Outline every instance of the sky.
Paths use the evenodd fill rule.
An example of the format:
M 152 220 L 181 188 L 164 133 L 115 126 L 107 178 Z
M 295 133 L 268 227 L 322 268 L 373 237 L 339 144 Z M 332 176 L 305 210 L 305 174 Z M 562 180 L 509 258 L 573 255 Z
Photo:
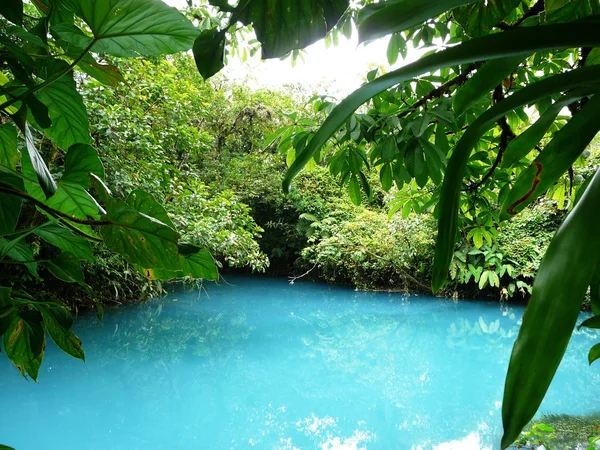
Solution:
M 340 35 L 339 45 L 326 48 L 323 40 L 319 41 L 305 49 L 304 60 L 298 59 L 296 65 L 292 67 L 291 59 L 281 60 L 277 59 L 261 61 L 259 57 L 260 52 L 254 57 L 243 63 L 236 59 L 231 60 L 223 72 L 228 79 L 248 84 L 252 87 L 280 88 L 287 84 L 301 84 L 309 90 L 313 90 L 340 97 L 344 96 L 361 86 L 368 71 L 375 67 L 382 66 L 386 72 L 390 70 L 387 60 L 386 51 L 389 38 L 383 38 L 365 45 L 359 45 L 356 30 L 354 30 L 352 37 L 349 41 Z M 393 68 L 413 61 L 418 55 L 417 51 L 409 52 L 408 60 L 398 62 Z M 164 0 L 170 5 L 181 8 L 185 7 L 185 0 Z

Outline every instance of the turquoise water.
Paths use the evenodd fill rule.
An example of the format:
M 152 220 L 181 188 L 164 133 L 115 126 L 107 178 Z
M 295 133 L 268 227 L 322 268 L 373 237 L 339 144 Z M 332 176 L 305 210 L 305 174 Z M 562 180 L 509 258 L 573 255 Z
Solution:
M 87 363 L 71 359 L 49 344 L 38 383 L 24 381 L 4 357 L 0 358 L 0 389 L 3 405 L 0 411 L 0 442 L 21 450 L 38 449 L 270 449 L 489 449 L 500 434 L 500 412 L 505 370 L 523 309 L 491 302 L 454 302 L 435 298 L 361 292 L 319 284 L 260 279 L 226 277 L 230 284 L 205 285 L 206 291 L 173 294 L 166 298 L 108 312 L 100 325 L 92 316 L 79 318 L 76 327 L 87 351 Z M 545 412 L 577 414 L 596 412 L 600 389 L 600 364 L 590 367 L 585 363 L 588 347 L 600 340 L 597 332 L 577 332 L 541 409 Z

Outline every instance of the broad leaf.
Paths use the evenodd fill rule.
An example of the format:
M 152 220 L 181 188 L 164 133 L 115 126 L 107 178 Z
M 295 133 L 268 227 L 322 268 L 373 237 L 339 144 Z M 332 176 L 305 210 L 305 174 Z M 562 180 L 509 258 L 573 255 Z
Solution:
M 10 21 L 18 25 L 22 25 L 23 21 L 23 0 L 3 0 L 0 3 L 0 14 Z
M 181 259 L 183 274 L 185 276 L 197 279 L 216 280 L 218 277 L 218 273 L 216 265 L 213 258 L 208 250 L 202 249 L 191 255 L 187 256 L 182 256 Z
M 58 184 L 66 183 L 77 184 L 85 188 L 91 187 L 90 180 L 90 173 L 97 175 L 100 179 L 104 178 L 104 168 L 96 150 L 91 146 L 83 144 L 77 144 L 69 148 L 65 158 L 65 168 L 63 176 Z
M 106 205 L 107 213 L 103 218 L 109 221 L 113 224 L 104 226 L 100 231 L 107 247 L 113 251 L 123 255 L 125 259 L 132 263 L 148 268 L 155 268 L 171 270 L 177 270 L 179 266 L 179 257 L 177 247 L 178 234 L 172 228 L 160 221 L 139 212 L 120 200 L 113 199 Z
M 375 39 L 391 33 L 400 32 L 421 24 L 428 19 L 436 17 L 454 8 L 471 3 L 483 2 L 483 0 L 388 0 L 381 2 L 368 4 L 359 10 L 358 19 L 359 42 Z
M 247 25 L 252 24 L 258 40 L 262 43 L 262 59 L 282 57 L 294 49 L 302 49 L 324 37 L 336 24 L 349 5 L 349 0 L 313 0 L 309 1 L 283 0 L 278 1 L 266 0 L 249 0 L 241 10 L 236 11 L 234 17 L 239 21 Z
M 93 261 L 94 259 L 89 241 L 83 237 L 75 235 L 68 229 L 62 226 L 55 224 L 51 224 L 34 230 L 34 233 L 49 243 L 57 247 L 64 252 L 70 253 L 79 259 Z
M 468 35 L 473 36 L 481 36 L 486 34 L 514 10 L 521 2 L 521 0 L 488 0 L 484 2 L 479 2 L 471 5 L 460 7 L 453 12 L 454 19 L 462 25 Z
M 203 30 L 200 35 L 195 39 L 193 47 L 193 52 L 196 65 L 200 74 L 204 79 L 208 79 L 220 71 L 224 66 L 225 38 L 225 33 L 221 32 L 216 29 Z
M 352 93 L 333 109 L 323 124 L 308 143 L 301 155 L 297 155 L 296 159 L 286 173 L 283 183 L 284 190 L 288 192 L 292 180 L 313 156 L 346 121 L 357 108 L 371 98 L 397 84 L 411 79 L 424 73 L 450 66 L 469 63 L 487 59 L 495 59 L 515 55 L 526 55 L 537 51 L 568 47 L 600 46 L 600 35 L 596 32 L 600 24 L 600 19 L 591 19 L 584 22 L 512 29 L 508 31 L 466 41 L 461 44 L 422 58 L 418 61 L 386 74 L 368 83 Z
M 580 311 L 580 307 L 597 265 L 600 253 L 600 234 L 596 231 L 599 218 L 598 209 L 600 202 L 600 173 L 596 173 L 593 180 L 580 201 L 561 226 L 549 245 L 534 283 L 532 297 L 525 311 L 521 328 L 513 349 L 507 374 L 502 411 L 504 430 L 501 448 L 507 448 L 519 435 L 522 429 L 534 416 L 547 390 L 565 351 Z
M 56 258 L 50 261 L 44 263 L 45 267 L 57 278 L 68 283 L 77 283 L 83 286 L 86 286 L 83 274 L 79 260 L 73 255 L 64 251 Z
M 595 361 L 599 359 L 600 359 L 600 344 L 595 344 L 590 350 L 588 356 L 588 361 L 590 365 Z
M 16 366 L 23 376 L 29 375 L 33 380 L 37 380 L 38 373 L 42 362 L 45 345 L 45 335 L 40 315 L 32 311 L 24 311 L 16 315 L 3 336 L 3 347 L 6 354 L 12 363 Z
M 97 203 L 81 185 L 60 181 L 58 189 L 54 195 L 47 201 L 47 205 L 64 213 L 79 219 L 85 219 L 89 218 L 96 219 L 99 217 L 99 207 Z M 90 226 L 74 223 L 71 224 L 88 234 L 93 234 Z
M 512 188 L 502 205 L 501 219 L 505 219 L 518 213 L 555 183 L 569 168 L 577 159 L 600 130 L 600 123 L 596 120 L 600 113 L 600 95 L 594 95 L 584 106 L 562 129 L 555 133 L 552 140 L 528 168 L 519 175 Z
M 151 194 L 140 190 L 133 190 L 126 199 L 127 204 L 136 210 L 151 217 L 160 221 L 170 227 L 174 229 L 175 227 L 172 222 L 163 206 L 159 203 L 156 200 Z
M 66 149 L 77 143 L 88 144 L 92 143 L 86 109 L 81 96 L 77 90 L 71 71 L 37 92 L 36 96 L 43 104 L 47 106 L 52 125 L 44 131 L 55 143 L 59 148 Z M 50 76 L 65 69 L 66 63 L 62 62 L 53 64 L 47 76 Z
M 16 228 L 21 210 L 22 203 L 22 199 L 15 196 L 4 194 L 0 194 L 0 234 L 8 234 L 13 232 Z
M 5 166 L 13 170 L 15 170 L 20 158 L 20 153 L 17 148 L 17 131 L 15 125 L 8 123 L 0 125 L 0 165 Z
M 160 0 L 59 0 L 62 4 L 84 20 L 94 35 L 83 48 L 93 43 L 92 51 L 125 57 L 142 55 L 146 56 L 175 53 L 191 49 L 194 41 L 199 32 L 189 20 L 175 8 L 168 6 Z M 82 41 L 73 42 L 77 46 L 82 46 Z M 68 40 L 68 36 L 62 35 L 63 39 Z
M 37 263 L 33 262 L 34 257 L 32 248 L 20 239 L 18 238 L 11 241 L 0 238 L 0 255 L 5 255 L 17 262 L 23 263 L 36 278 L 38 277 L 37 268 Z
M 82 347 L 81 341 L 74 333 L 71 329 L 72 323 L 72 316 L 64 307 L 51 307 L 41 306 L 40 311 L 46 328 L 56 345 L 66 353 L 74 357 L 85 361 L 85 353 Z

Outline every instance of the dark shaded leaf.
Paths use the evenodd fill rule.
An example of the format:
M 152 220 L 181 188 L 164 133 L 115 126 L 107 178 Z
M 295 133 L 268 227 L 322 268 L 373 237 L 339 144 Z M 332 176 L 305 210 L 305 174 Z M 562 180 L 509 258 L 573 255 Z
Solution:
M 79 260 L 73 255 L 67 252 L 62 252 L 58 257 L 48 262 L 44 263 L 45 267 L 57 278 L 68 283 L 77 283 L 83 286 L 86 286 L 83 274 Z
M 487 1 L 457 8 L 453 13 L 454 19 L 462 25 L 468 35 L 475 37 L 485 35 L 496 25 L 512 12 L 521 2 L 521 0 L 487 0 Z
M 324 37 L 336 24 L 349 5 L 349 0 L 314 0 L 310 1 L 282 0 L 275 2 L 271 0 L 249 0 L 245 7 L 234 14 L 234 18 L 247 25 L 252 24 L 258 40 L 262 43 L 262 59 L 282 57 L 294 49 L 302 49 Z
M 64 352 L 74 357 L 85 361 L 85 353 L 82 347 L 81 341 L 74 333 L 71 329 L 72 323 L 72 316 L 64 307 L 56 307 L 50 308 L 43 305 L 40 310 L 45 326 L 52 339 Z
M 220 32 L 216 29 L 203 30 L 200 35 L 195 40 L 193 46 L 193 52 L 196 65 L 200 74 L 205 80 L 211 77 L 220 71 L 224 66 L 225 38 L 225 32 Z
M 10 21 L 18 25 L 22 25 L 23 21 L 23 0 L 3 0 L 0 3 L 0 14 Z
M 23 311 L 14 317 L 3 337 L 3 346 L 5 353 L 11 362 L 16 366 L 23 376 L 29 375 L 33 380 L 37 380 L 39 370 L 43 357 L 45 346 L 45 334 L 43 329 L 41 316 L 36 312 L 32 311 Z
M 43 159 L 37 150 L 35 146 L 31 132 L 27 124 L 25 124 L 24 129 L 26 144 L 29 160 L 37 177 L 40 186 L 47 198 L 52 196 L 56 192 L 57 187 Z
M 471 3 L 482 2 L 484 0 L 388 0 L 382 2 L 369 4 L 359 10 L 358 19 L 359 42 L 375 39 L 391 33 L 403 31 L 413 27 L 454 8 Z
M 100 179 L 104 178 L 104 168 L 96 150 L 88 144 L 77 144 L 70 147 L 65 157 L 65 168 L 63 176 L 60 181 L 59 185 L 63 183 L 78 184 L 85 188 L 91 187 L 90 180 L 90 173 L 97 175 Z

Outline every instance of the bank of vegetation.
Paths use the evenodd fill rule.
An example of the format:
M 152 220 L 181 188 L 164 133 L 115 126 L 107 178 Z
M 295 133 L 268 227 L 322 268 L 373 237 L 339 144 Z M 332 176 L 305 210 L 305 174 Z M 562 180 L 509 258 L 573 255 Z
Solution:
M 180 55 L 146 60 L 116 60 L 126 80 L 112 88 L 83 75 L 79 77 L 80 90 L 88 107 L 91 133 L 106 171 L 112 175 L 106 181 L 113 194 L 123 197 L 137 188 L 151 193 L 166 210 L 187 241 L 209 249 L 223 273 L 238 272 L 290 277 L 302 276 L 368 289 L 429 292 L 436 230 L 433 208 L 423 204 L 423 191 L 432 192 L 435 187 L 430 181 L 422 190 L 413 182 L 385 191 L 378 182 L 374 168 L 365 172 L 373 187 L 369 196 L 362 193 L 358 203 L 327 165 L 328 159 L 310 165 L 298 178 L 287 196 L 281 190 L 281 180 L 290 162 L 297 131 L 322 122 L 332 100 L 298 88 L 283 91 L 255 90 L 218 78 L 204 83 L 194 68 L 192 57 Z M 592 173 L 598 157 L 595 151 L 580 158 L 563 190 L 551 192 L 501 227 L 463 227 L 450 270 L 450 282 L 442 294 L 451 297 L 488 297 L 503 300 L 528 298 L 538 266 L 549 242 L 572 202 L 569 194 L 573 186 Z M 162 282 L 150 280 L 118 255 L 95 246 L 96 260 L 83 265 L 85 279 L 90 288 L 33 278 L 25 267 L 10 267 L 31 289 L 61 298 L 76 308 L 90 306 L 97 301 L 107 304 L 142 301 L 163 292 Z M 52 171 L 61 171 L 62 156 L 51 146 L 43 146 Z

